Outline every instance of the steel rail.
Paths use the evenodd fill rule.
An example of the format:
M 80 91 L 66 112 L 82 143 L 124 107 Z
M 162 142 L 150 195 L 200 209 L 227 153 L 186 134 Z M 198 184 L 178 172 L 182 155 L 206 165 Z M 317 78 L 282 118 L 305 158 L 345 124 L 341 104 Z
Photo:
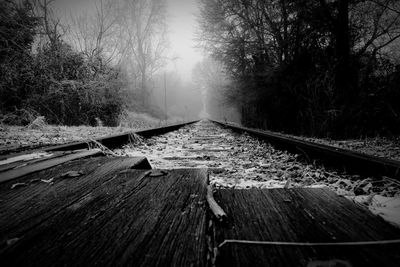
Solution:
M 168 132 L 177 130 L 182 127 L 197 122 L 197 120 L 181 123 L 169 125 L 161 127 L 152 128 L 136 131 L 131 131 L 120 134 L 116 134 L 103 137 L 95 139 L 95 141 L 101 144 L 110 149 L 116 148 L 121 146 L 127 143 L 131 140 L 133 134 L 135 134 L 146 138 L 157 135 L 163 134 Z M 55 151 L 75 150 L 80 149 L 85 149 L 89 147 L 93 143 L 90 139 L 86 141 L 82 141 L 61 145 L 49 147 L 41 150 L 48 152 Z
M 215 120 L 209 120 L 238 132 L 245 132 L 264 140 L 267 141 L 279 149 L 283 149 L 293 153 L 304 155 L 306 159 L 310 161 L 315 160 L 320 161 L 326 166 L 332 167 L 343 170 L 348 173 L 365 175 L 375 177 L 386 176 L 399 179 L 400 177 L 400 161 L 378 157 L 353 151 L 346 149 L 320 144 L 291 137 L 271 131 L 244 127 L 235 125 L 228 123 Z
M 51 152 L 54 151 L 63 151 L 74 150 L 87 149 L 92 146 L 96 142 L 101 144 L 110 149 L 117 148 L 125 144 L 129 143 L 132 139 L 132 135 L 135 134 L 147 138 L 153 136 L 163 134 L 172 131 L 176 130 L 184 126 L 197 122 L 198 120 L 191 121 L 159 127 L 140 130 L 138 131 L 130 131 L 119 134 L 110 135 L 92 140 L 96 141 L 94 142 L 91 140 L 73 142 L 60 145 L 43 146 L 41 147 L 39 146 L 31 149 L 16 151 L 8 151 L 0 155 L 0 159 L 7 158 L 11 156 L 16 156 L 28 153 L 31 153 L 39 151 Z

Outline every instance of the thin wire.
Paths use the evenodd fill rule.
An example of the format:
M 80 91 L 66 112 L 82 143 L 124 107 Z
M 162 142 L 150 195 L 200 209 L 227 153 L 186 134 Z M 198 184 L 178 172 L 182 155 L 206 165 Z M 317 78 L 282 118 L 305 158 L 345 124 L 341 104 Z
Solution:
M 271 246 L 275 245 L 284 246 L 357 246 L 372 245 L 376 245 L 395 244 L 400 243 L 400 239 L 389 240 L 373 241 L 350 242 L 331 242 L 323 243 L 295 242 L 291 242 L 269 241 L 260 241 L 242 240 L 227 239 L 217 246 L 220 248 L 226 244 L 239 244 L 258 245 L 262 245 Z

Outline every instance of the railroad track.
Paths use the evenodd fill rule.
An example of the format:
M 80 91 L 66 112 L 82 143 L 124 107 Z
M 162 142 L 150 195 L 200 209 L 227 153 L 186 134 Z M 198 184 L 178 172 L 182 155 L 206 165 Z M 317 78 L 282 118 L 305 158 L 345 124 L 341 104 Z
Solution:
M 65 144 L 61 145 L 54 145 L 39 147 L 41 146 L 36 146 L 32 147 L 28 146 L 24 146 L 18 149 L 4 150 L 0 150 L 0 160 L 12 156 L 17 156 L 22 154 L 26 154 L 30 152 L 41 151 L 51 152 L 54 151 L 67 151 L 83 149 L 87 149 L 94 145 L 95 142 L 99 143 L 111 149 L 118 147 L 130 142 L 135 135 L 139 135 L 143 137 L 150 137 L 154 135 L 159 135 L 167 132 L 176 130 L 183 126 L 192 124 L 197 121 L 189 121 L 189 122 L 173 124 L 161 127 L 158 127 L 149 129 L 145 129 L 137 131 L 131 131 L 119 134 L 116 134 L 98 138 L 94 140 L 90 139 L 85 141 L 79 141 Z
M 13 263 L 42 262 L 49 266 L 59 263 L 70 265 L 98 263 L 113 265 L 139 264 L 145 266 L 153 265 L 200 266 L 243 266 L 254 265 L 285 266 L 321 264 L 348 264 L 362 266 L 381 264 L 395 266 L 400 263 L 399 247 L 400 231 L 357 205 L 338 195 L 346 195 L 350 198 L 360 195 L 370 202 L 369 196 L 395 197 L 400 191 L 400 185 L 397 181 L 400 162 L 382 159 L 290 138 L 274 133 L 250 129 L 215 121 L 200 121 L 108 137 L 88 142 L 81 142 L 46 148 L 31 154 L 44 153 L 39 156 L 30 158 L 20 153 L 11 158 L 3 157 L 4 164 L 0 164 L 0 192 L 0 261 Z M 207 184 L 214 186 L 215 199 L 228 215 L 222 222 L 206 206 Z M 65 227 L 55 230 L 53 225 L 71 217 Z M 81 244 L 89 246 L 88 253 L 75 254 L 86 247 Z M 309 249 L 323 242 L 327 247 Z M 333 253 L 328 247 L 336 244 L 338 248 Z M 25 255 L 29 261 L 16 257 L 21 253 Z M 56 250 L 47 242 L 54 239 Z M 60 253 L 60 249 L 68 251 L 65 257 Z M 141 253 L 149 256 L 142 258 L 135 257 Z M 71 256 L 76 256 L 76 261 L 71 261 Z M 97 242 L 85 240 L 91 237 Z M 33 243 L 33 249 L 25 250 Z M 111 244 L 115 249 L 107 249 Z
M 317 186 L 327 186 L 341 194 L 356 190 L 356 194 L 363 194 L 378 193 L 384 196 L 393 196 L 398 193 L 400 188 L 397 187 L 390 192 L 384 191 L 394 183 L 392 178 L 398 178 L 397 170 L 400 166 L 400 162 L 371 156 L 355 152 L 299 140 L 270 132 L 254 130 L 214 121 L 203 121 L 193 125 L 189 125 L 181 129 L 126 145 L 113 151 L 119 155 L 147 157 L 154 168 L 208 168 L 210 172 L 210 182 L 218 187 L 233 188 L 248 188 L 253 187 L 264 188 Z M 370 186 L 366 192 L 362 188 L 372 182 L 380 186 Z
M 269 131 L 246 128 L 232 124 L 215 121 L 214 122 L 239 132 L 244 132 L 268 142 L 279 148 L 299 154 L 303 154 L 308 160 L 319 160 L 324 164 L 348 172 L 370 176 L 374 176 L 378 177 L 383 176 L 387 176 L 395 178 L 400 178 L 400 161 L 383 158 L 378 157 L 344 149 L 302 140 L 277 133 Z

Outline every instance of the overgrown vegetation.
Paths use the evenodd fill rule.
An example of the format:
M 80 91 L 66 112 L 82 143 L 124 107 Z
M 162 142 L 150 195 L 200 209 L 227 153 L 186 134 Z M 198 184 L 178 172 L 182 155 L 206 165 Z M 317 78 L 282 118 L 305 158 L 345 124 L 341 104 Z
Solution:
M 241 109 L 242 123 L 248 126 L 265 128 L 297 134 L 304 134 L 318 136 L 343 137 L 380 134 L 400 134 L 400 68 L 398 55 L 400 31 L 400 2 L 393 0 L 271 0 L 267 1 L 247 0 L 201 0 L 201 13 L 200 20 L 201 32 L 199 39 L 202 45 L 210 52 L 213 57 L 223 63 L 232 82 L 229 86 L 227 100 Z
M 162 55 L 164 48 L 164 22 L 165 2 L 156 0 L 121 1 L 101 0 L 92 2 L 93 8 L 89 7 L 86 13 L 74 13 L 61 15 L 56 12 L 58 2 L 54 0 L 0 0 L 0 123 L 19 124 L 26 125 L 38 116 L 44 116 L 47 122 L 51 124 L 76 125 L 96 125 L 115 126 L 120 123 L 120 118 L 127 112 L 145 112 L 161 118 L 165 116 L 158 108 L 150 106 L 148 85 L 154 72 L 163 65 Z M 160 24 L 163 28 L 157 28 Z
M 18 4 L 11 1 L 2 1 L 0 7 L 2 14 L 0 24 L 1 66 L 0 93 L 2 118 L 3 122 L 26 124 L 34 117 L 40 115 L 45 116 L 47 123 L 74 125 L 84 124 L 89 125 L 96 125 L 96 118 L 100 119 L 105 125 L 117 125 L 119 115 L 122 109 L 122 102 L 120 96 L 121 82 L 118 69 L 107 66 L 100 66 L 101 56 L 95 62 L 85 58 L 83 54 L 76 51 L 55 34 L 57 29 L 47 31 L 58 38 L 52 39 L 48 38 L 45 42 L 39 45 L 35 52 L 32 48 L 42 24 L 41 18 L 34 14 L 33 5 L 28 1 Z

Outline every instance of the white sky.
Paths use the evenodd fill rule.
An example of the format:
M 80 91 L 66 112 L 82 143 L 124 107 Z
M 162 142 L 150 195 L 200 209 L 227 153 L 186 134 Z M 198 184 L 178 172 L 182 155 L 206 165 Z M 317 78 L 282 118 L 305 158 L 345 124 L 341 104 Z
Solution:
M 184 80 L 191 80 L 191 72 L 194 64 L 202 59 L 202 56 L 199 49 L 194 48 L 196 44 L 194 40 L 197 26 L 196 17 L 199 11 L 196 0 L 167 0 L 168 5 L 167 16 L 168 32 L 170 48 L 169 57 L 178 57 L 174 64 L 170 63 L 167 69 L 173 69 L 176 65 L 176 69 Z

